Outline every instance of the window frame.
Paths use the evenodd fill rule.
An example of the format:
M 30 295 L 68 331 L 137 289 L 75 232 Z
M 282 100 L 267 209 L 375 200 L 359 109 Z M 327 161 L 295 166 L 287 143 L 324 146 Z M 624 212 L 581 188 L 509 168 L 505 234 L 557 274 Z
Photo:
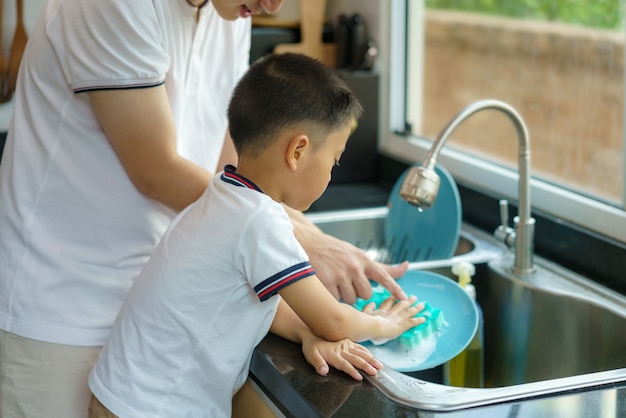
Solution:
M 414 47 L 411 65 L 421 69 L 423 53 L 423 18 L 424 2 L 420 0 L 391 0 L 380 5 L 388 10 L 380 15 L 389 17 L 381 24 L 381 40 L 388 54 L 381 56 L 380 71 L 388 79 L 387 88 L 381 91 L 381 135 L 380 152 L 408 164 L 418 163 L 423 160 L 432 144 L 432 140 L 408 134 L 406 128 L 407 62 L 408 48 Z M 622 201 L 615 206 L 535 178 L 532 171 L 530 184 L 532 210 L 537 210 L 626 244 L 626 168 L 622 176 Z M 518 202 L 518 171 L 467 155 L 450 147 L 443 146 L 437 162 L 447 168 L 459 184 L 507 200 L 514 204 Z M 406 37 L 407 28 L 419 46 L 407 44 Z M 409 86 L 421 95 L 421 80 Z M 533 134 L 531 130 L 530 135 L 531 162 L 533 149 Z M 625 132 L 623 155 L 626 163 L 626 136 Z M 626 105 L 623 116 L 626 121 Z M 410 20 L 408 9 L 411 2 Z M 517 143 L 517 137 L 510 140 Z M 418 80 L 423 76 L 419 73 Z

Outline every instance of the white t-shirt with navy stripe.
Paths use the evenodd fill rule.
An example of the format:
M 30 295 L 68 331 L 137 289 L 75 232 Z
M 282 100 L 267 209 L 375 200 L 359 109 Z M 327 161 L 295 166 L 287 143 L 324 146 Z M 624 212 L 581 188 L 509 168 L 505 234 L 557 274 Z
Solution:
M 278 290 L 314 273 L 306 254 L 294 236 L 291 223 L 283 207 L 261 192 L 252 182 L 227 169 L 225 173 L 214 178 L 204 195 L 175 219 L 132 288 L 89 380 L 90 388 L 99 400 L 117 416 L 168 417 L 178 416 L 209 417 L 230 417 L 231 397 L 246 379 L 253 349 L 268 332 L 279 301 Z
M 21 68 L 15 100 L 15 113 L 0 170 L 0 328 L 28 338 L 56 343 L 86 346 L 102 345 L 130 286 L 175 215 L 170 209 L 140 194 L 130 181 L 92 111 L 87 90 L 147 88 L 164 83 L 176 124 L 178 152 L 184 157 L 215 173 L 227 125 L 226 110 L 232 89 L 249 64 L 250 20 L 225 21 L 218 16 L 210 1 L 199 11 L 184 0 L 49 0 L 29 38 Z

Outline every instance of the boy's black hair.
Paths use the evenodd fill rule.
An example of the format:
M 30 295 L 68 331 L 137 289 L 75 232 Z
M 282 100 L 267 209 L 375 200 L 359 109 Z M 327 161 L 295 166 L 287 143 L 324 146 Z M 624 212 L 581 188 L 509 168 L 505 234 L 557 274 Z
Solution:
M 343 128 L 362 115 L 362 105 L 336 71 L 328 67 L 319 61 L 306 55 L 293 53 L 268 54 L 254 62 L 235 88 L 228 107 L 228 117 L 230 133 L 236 150 L 240 154 L 244 151 L 255 156 L 270 144 L 283 130 L 296 126 L 305 128 L 313 143 L 323 140 L 332 132 Z

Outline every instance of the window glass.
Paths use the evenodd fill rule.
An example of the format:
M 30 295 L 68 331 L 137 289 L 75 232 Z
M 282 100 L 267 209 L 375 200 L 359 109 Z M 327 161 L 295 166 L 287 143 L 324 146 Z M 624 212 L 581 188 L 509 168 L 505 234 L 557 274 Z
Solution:
M 522 115 L 530 131 L 532 176 L 611 204 L 620 205 L 623 200 L 624 132 L 624 0 L 425 0 L 425 10 L 419 5 L 422 24 L 408 23 L 407 119 L 413 134 L 433 139 L 451 118 L 465 106 L 477 100 L 491 98 L 507 102 Z M 514 128 L 508 119 L 486 111 L 472 116 L 458 128 L 446 145 L 470 155 L 512 168 L 517 168 L 517 145 Z M 415 94 L 412 86 L 420 86 L 422 94 Z M 419 37 L 410 33 L 423 29 Z M 408 6 L 415 5 L 415 0 L 408 0 Z M 419 46 L 412 39 L 419 39 Z

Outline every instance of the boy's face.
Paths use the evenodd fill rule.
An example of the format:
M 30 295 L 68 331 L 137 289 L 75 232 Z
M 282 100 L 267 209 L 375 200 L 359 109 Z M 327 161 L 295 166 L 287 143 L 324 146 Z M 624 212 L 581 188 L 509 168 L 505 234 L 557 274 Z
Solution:
M 303 163 L 303 170 L 300 172 L 301 180 L 297 186 L 298 209 L 305 210 L 323 194 L 330 182 L 332 169 L 337 165 L 344 150 L 351 132 L 351 124 L 347 124 L 343 129 L 332 132 L 327 138 L 323 145 L 319 146 L 311 152 L 307 154 L 307 159 Z
M 247 18 L 253 15 L 258 15 L 264 12 L 268 14 L 273 14 L 277 13 L 282 5 L 284 0 L 212 0 L 213 6 L 221 17 L 226 20 L 232 21 L 241 18 Z M 288 0 L 292 2 L 296 0 Z

